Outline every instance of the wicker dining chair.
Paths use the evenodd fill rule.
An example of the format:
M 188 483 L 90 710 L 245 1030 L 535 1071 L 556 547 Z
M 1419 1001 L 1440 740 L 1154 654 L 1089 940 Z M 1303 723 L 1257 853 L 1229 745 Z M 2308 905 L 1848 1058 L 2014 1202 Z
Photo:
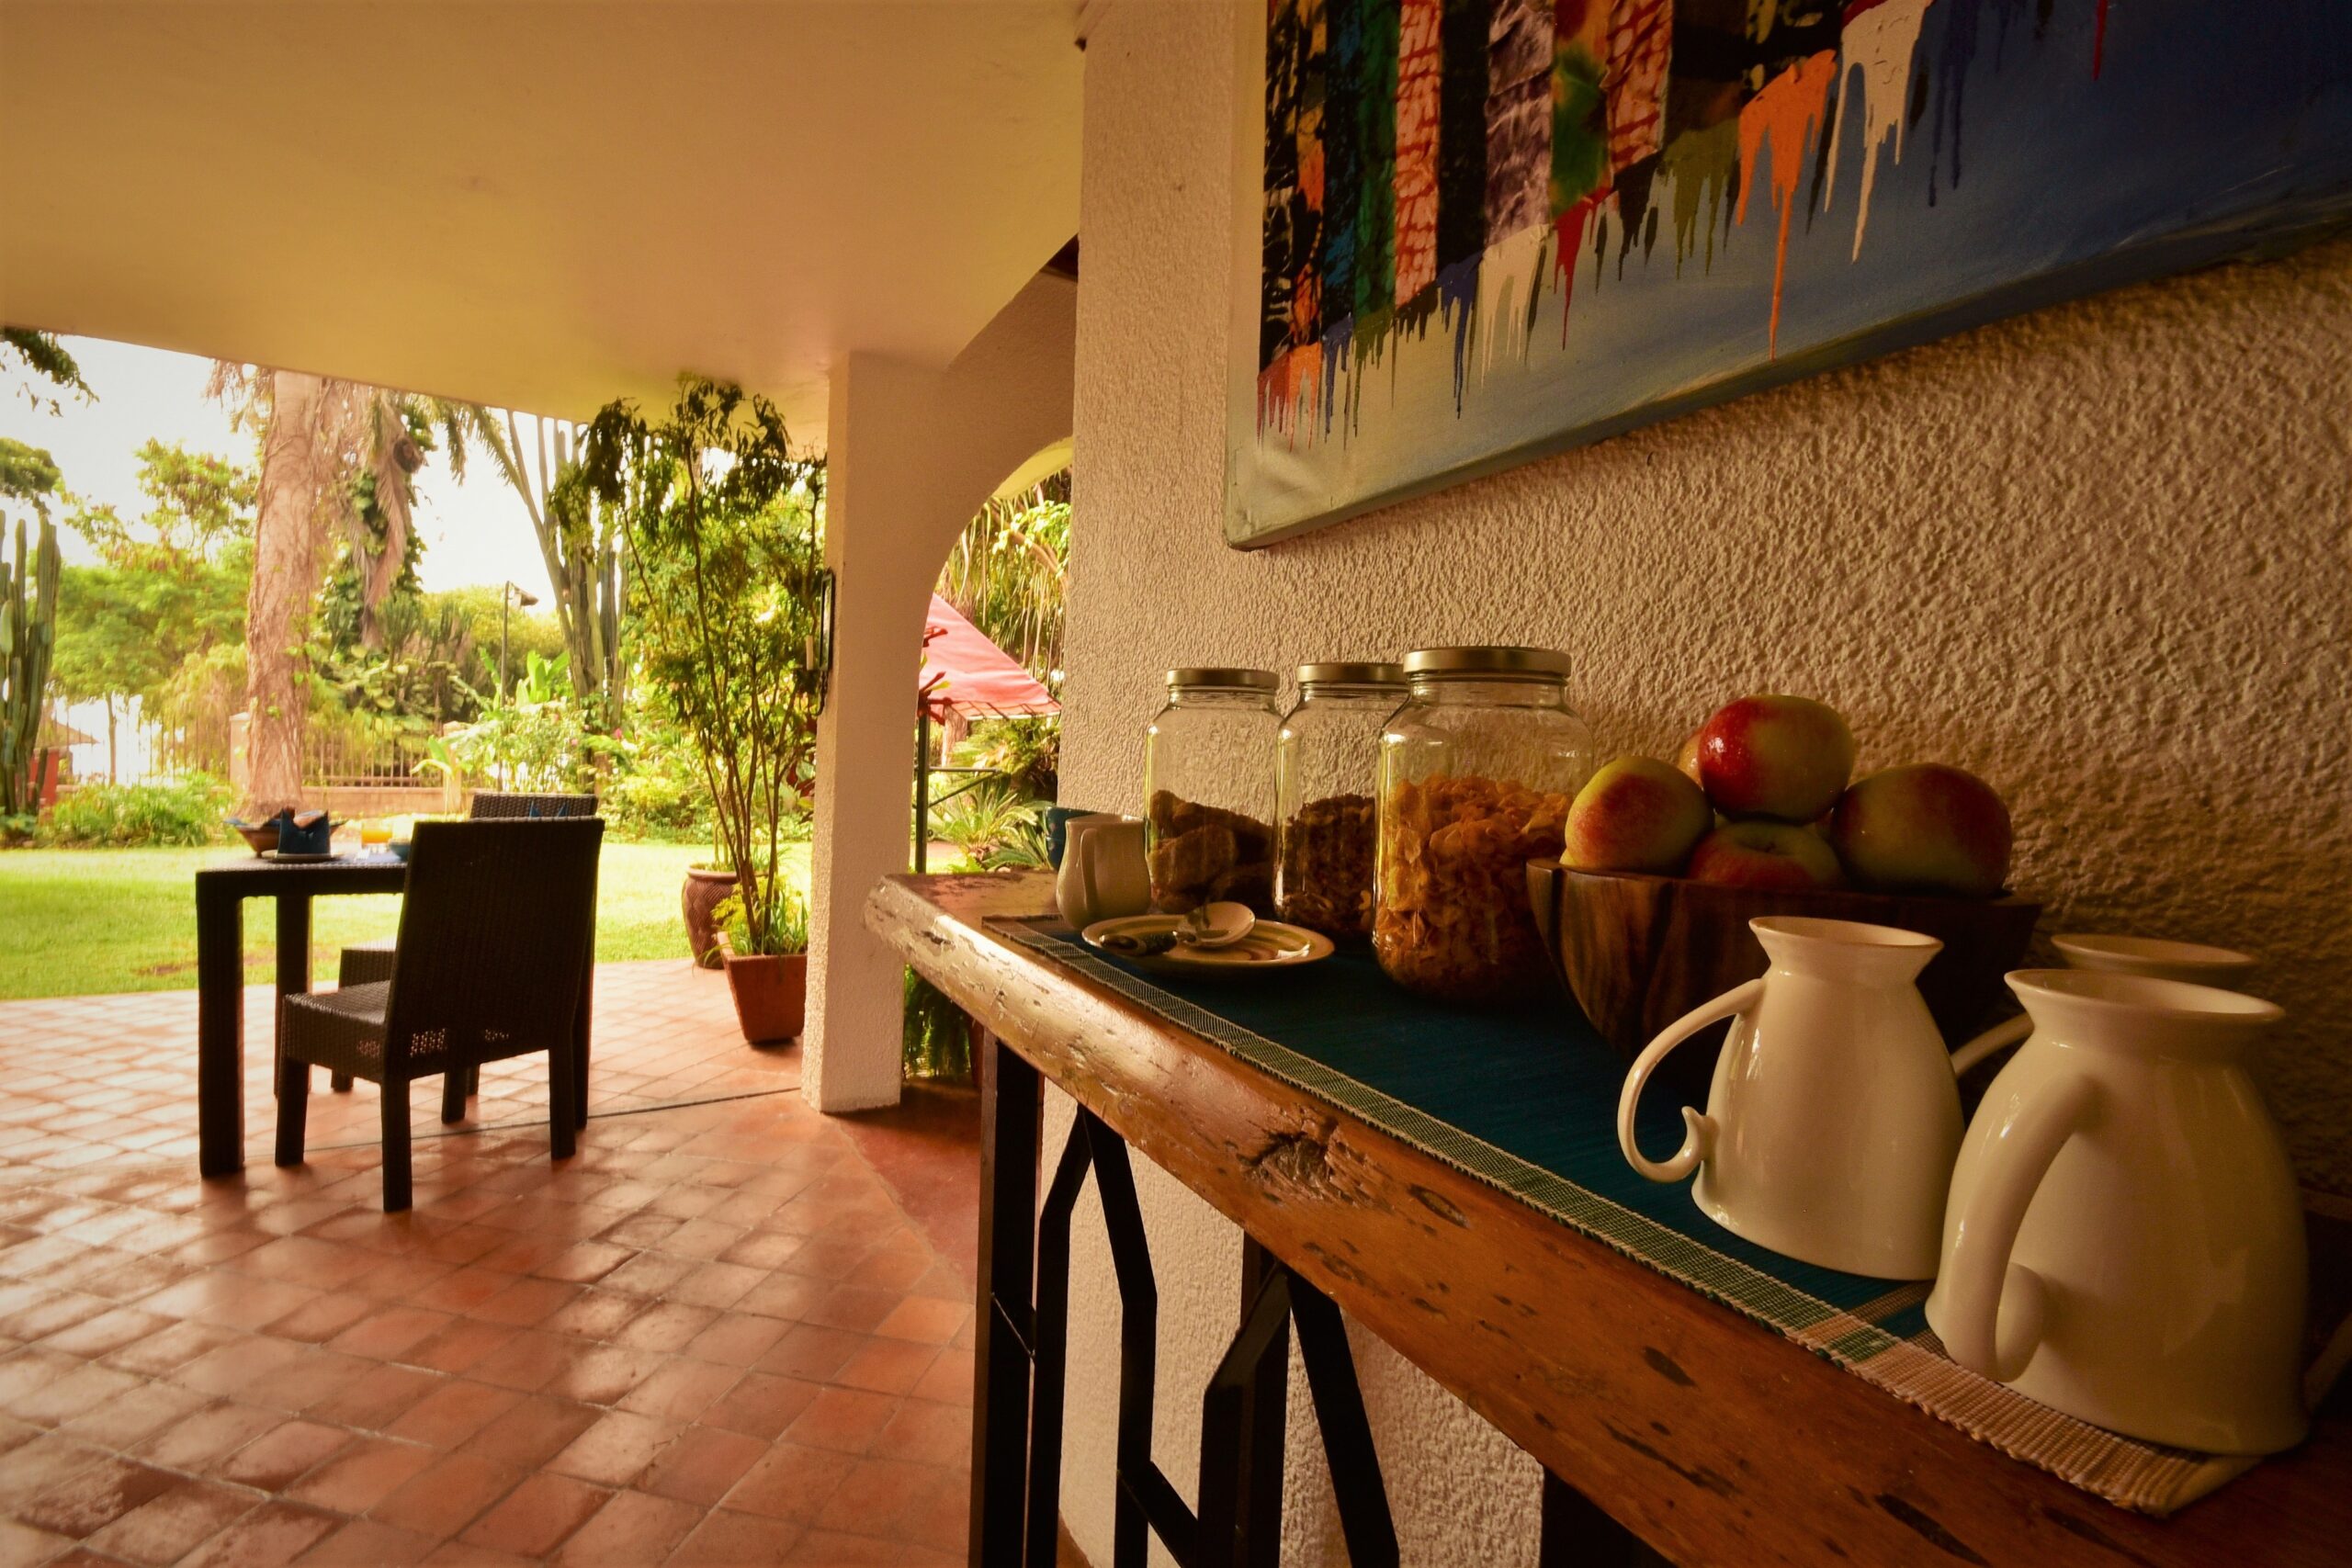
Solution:
M 469 800 L 469 818 L 475 820 L 519 818 L 544 819 L 594 816 L 599 803 L 594 794 L 538 794 L 477 791 Z
M 476 791 L 469 799 L 469 820 L 516 819 L 561 819 L 595 816 L 599 798 L 593 794 L 543 794 Z M 338 985 L 344 987 L 389 980 L 391 972 L 394 946 L 389 940 L 345 946 L 339 954 Z M 347 1092 L 353 1084 L 349 1075 L 331 1074 L 330 1088 L 335 1092 Z M 469 1077 L 463 1092 L 474 1093 L 479 1085 Z M 586 1087 L 582 1084 L 582 1104 Z
M 281 998 L 276 1164 L 302 1164 L 307 1107 L 302 1063 L 367 1078 L 381 1085 L 384 1209 L 401 1211 L 412 1204 L 408 1088 L 413 1079 L 441 1074 L 446 1083 L 484 1062 L 542 1053 L 548 1055 L 553 1158 L 569 1158 L 576 1147 L 580 1095 L 573 1028 L 592 950 L 598 853 L 604 823 L 593 818 L 552 822 L 498 821 L 420 824 L 416 831 L 390 978 L 326 993 L 292 993 Z

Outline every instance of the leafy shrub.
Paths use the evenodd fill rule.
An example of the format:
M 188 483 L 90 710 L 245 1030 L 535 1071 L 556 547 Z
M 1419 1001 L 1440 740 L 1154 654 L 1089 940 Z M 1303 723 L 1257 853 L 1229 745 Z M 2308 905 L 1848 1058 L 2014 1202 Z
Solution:
M 1031 802 L 1012 829 L 994 850 L 979 862 L 984 870 L 1001 870 L 1046 868 L 1050 865 L 1048 838 L 1041 802 Z
M 90 784 L 62 798 L 40 823 L 36 837 L 41 844 L 55 846 L 204 845 L 224 838 L 223 817 L 233 806 L 233 793 L 224 782 L 208 773 L 191 773 L 173 782 L 125 784 Z
M 607 832 L 617 840 L 646 842 L 708 842 L 712 836 L 708 792 L 697 781 L 683 780 L 662 772 L 622 772 L 611 776 L 603 788 L 598 809 L 607 821 Z
M 763 901 L 772 910 L 763 945 L 756 945 L 748 919 L 745 901 L 740 892 L 725 898 L 713 909 L 713 923 L 726 933 L 730 949 L 739 955 L 797 955 L 808 953 L 810 937 L 810 912 L 808 903 L 786 880 L 769 879 Z
M 970 1021 L 956 1003 L 910 967 L 904 971 L 904 1002 L 902 1015 L 902 1068 L 908 1077 L 970 1080 L 972 1072 Z
M 968 788 L 931 810 L 930 824 L 933 839 L 955 845 L 974 863 L 984 866 L 1021 832 L 1023 824 L 1036 818 L 1033 808 L 1002 785 L 990 782 Z
M 976 723 L 964 748 L 965 760 L 972 765 L 992 769 L 1001 774 L 1020 797 L 1051 801 L 1057 796 L 1061 721 L 1058 716 L 981 720 Z

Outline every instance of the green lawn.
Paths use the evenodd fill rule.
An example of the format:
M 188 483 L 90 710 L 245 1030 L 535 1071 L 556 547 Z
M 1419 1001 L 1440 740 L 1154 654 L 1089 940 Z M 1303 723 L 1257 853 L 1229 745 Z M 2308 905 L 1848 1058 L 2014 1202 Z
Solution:
M 197 867 L 243 852 L 216 846 L 209 849 L 26 850 L 0 851 L 0 999 L 189 988 L 196 985 L 196 943 L 192 874 Z M 600 863 L 597 954 L 604 961 L 685 957 L 679 891 L 687 864 L 708 858 L 708 846 L 606 843 Z M 314 972 L 331 977 L 341 945 L 392 937 L 400 904 L 394 896 L 323 897 L 313 904 Z M 272 937 L 267 903 L 256 900 L 245 908 L 247 980 L 266 981 L 271 974 Z M 808 846 L 786 849 L 797 881 L 807 882 Z

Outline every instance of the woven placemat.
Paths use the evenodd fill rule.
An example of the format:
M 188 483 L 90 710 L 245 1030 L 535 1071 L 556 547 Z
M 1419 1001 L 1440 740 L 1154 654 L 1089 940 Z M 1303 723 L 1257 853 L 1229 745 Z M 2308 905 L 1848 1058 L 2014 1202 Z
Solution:
M 1169 982 L 1096 953 L 1057 920 L 991 919 L 989 926 L 1034 953 L 1093 979 L 1235 1055 L 1778 1331 L 1874 1385 L 1998 1449 L 2119 1506 L 2158 1516 L 2178 1510 L 2259 1461 L 2166 1448 L 2120 1436 L 2064 1415 L 1951 1361 L 1924 1320 L 1928 1283 L 1893 1284 L 1798 1262 L 1730 1235 L 1699 1212 L 1684 1184 L 1652 1184 L 1629 1168 L 1616 1143 L 1615 1111 L 1625 1066 L 1565 999 L 1538 1012 L 1497 1015 L 1446 1009 L 1390 985 L 1367 954 L 1345 953 L 1279 981 Z M 1683 1135 L 1677 1099 L 1663 1083 L 1645 1098 L 1636 1131 L 1643 1146 L 1662 1157 Z

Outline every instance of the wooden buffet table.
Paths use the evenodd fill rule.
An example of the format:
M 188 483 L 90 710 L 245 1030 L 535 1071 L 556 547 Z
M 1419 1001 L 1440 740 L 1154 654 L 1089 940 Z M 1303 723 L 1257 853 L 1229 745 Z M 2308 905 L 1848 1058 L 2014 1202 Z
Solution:
M 984 921 L 1050 911 L 1051 882 L 1031 874 L 887 878 L 868 899 L 866 921 L 978 1025 L 985 1119 L 972 1562 L 1049 1562 L 1057 1483 L 1030 1455 L 1058 1453 L 1060 1338 L 1067 1292 L 1067 1201 L 1039 1233 L 1039 1084 L 1048 1080 L 1076 1100 L 1108 1157 L 1094 1163 L 1120 1253 L 1116 1204 L 1130 1146 L 1190 1187 L 1250 1237 L 1244 1299 L 1268 1278 L 1287 1279 L 1322 1420 L 1357 1563 L 1376 1560 L 1386 1506 L 1369 1456 L 1346 1448 L 1362 1427 L 1350 1367 L 1337 1367 L 1311 1314 L 1326 1296 L 1533 1454 L 1547 1469 L 1544 1562 L 1729 1563 L 2342 1564 L 2352 1561 L 2352 1421 L 2325 1414 L 2309 1440 L 2165 1520 L 2126 1512 L 1973 1439 L 1711 1301 L 994 933 Z M 1213 1438 L 1197 1519 L 1170 1492 L 1123 1411 L 1119 1558 L 1138 1561 L 1146 1521 L 1192 1563 L 1271 1562 L 1280 1504 L 1280 1381 L 1245 1374 L 1280 1365 L 1279 1313 L 1251 1314 L 1206 1401 Z M 1128 1319 L 1122 1403 L 1152 1398 L 1148 1269 L 1119 1265 Z M 1087 1176 L 1081 1152 L 1064 1154 L 1056 1190 Z M 1443 1462 L 1441 1455 L 1388 1453 L 1383 1464 Z

